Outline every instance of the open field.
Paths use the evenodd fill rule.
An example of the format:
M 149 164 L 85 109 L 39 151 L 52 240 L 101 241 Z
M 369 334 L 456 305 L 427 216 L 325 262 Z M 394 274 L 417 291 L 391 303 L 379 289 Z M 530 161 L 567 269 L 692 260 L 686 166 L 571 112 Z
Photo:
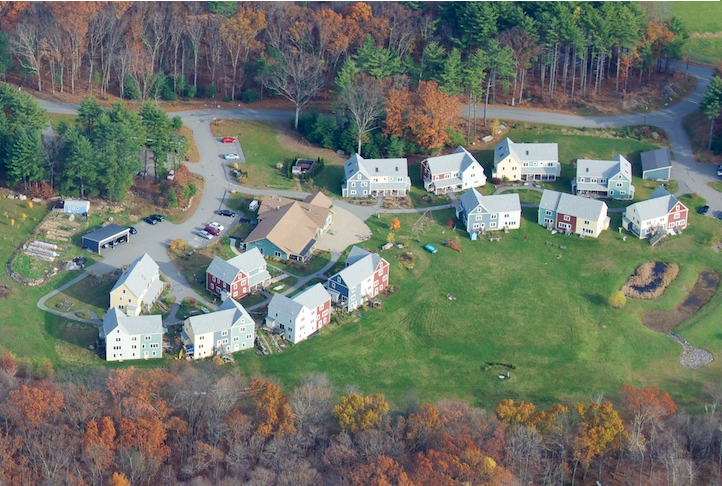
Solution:
M 683 47 L 683 53 L 690 52 L 692 62 L 708 65 L 714 67 L 718 66 L 722 60 L 722 37 L 712 37 L 722 33 L 722 4 L 718 2 L 689 2 L 678 1 L 669 3 L 670 15 L 679 17 L 684 23 L 691 35 Z
M 607 230 L 599 240 L 552 235 L 536 224 L 536 211 L 525 209 L 521 229 L 502 236 L 501 243 L 470 242 L 464 232 L 458 231 L 461 254 L 441 246 L 441 241 L 455 236 L 444 223 L 454 217 L 451 210 L 434 212 L 434 219 L 420 233 L 420 242 L 410 240 L 411 227 L 418 215 L 403 215 L 397 241 L 409 241 L 417 263 L 409 272 L 397 260 L 401 250 L 383 252 L 391 264 L 391 283 L 401 290 L 385 299 L 381 309 L 363 310 L 342 326 L 326 331 L 273 357 L 241 356 L 236 360 L 245 372 L 276 376 L 289 385 L 295 385 L 300 376 L 310 371 L 326 372 L 337 385 L 355 384 L 365 392 L 381 392 L 398 401 L 408 390 L 416 390 L 423 401 L 454 397 L 490 407 L 506 396 L 545 405 L 555 400 L 584 400 L 598 393 L 615 393 L 624 381 L 640 386 L 657 385 L 669 390 L 681 404 L 692 404 L 707 381 L 716 380 L 722 366 L 719 360 L 699 371 L 684 370 L 677 362 L 682 349 L 664 336 L 642 326 L 641 317 L 648 310 L 674 308 L 694 283 L 701 268 L 722 269 L 718 255 L 710 246 L 711 234 L 722 229 L 718 220 L 691 215 L 691 229 L 652 248 L 645 242 Z M 682 272 L 659 301 L 629 301 L 624 309 L 616 312 L 606 303 L 609 296 L 620 287 L 639 264 L 651 259 L 678 262 Z M 718 325 L 721 296 L 716 295 L 681 333 L 694 344 L 717 354 L 722 350 Z M 392 214 L 367 221 L 375 236 L 364 245 L 373 250 L 383 243 Z M 486 361 L 515 364 L 509 381 L 498 380 L 499 369 L 483 372 Z M 428 241 L 441 250 L 433 256 L 420 249 Z M 693 211 L 705 201 L 683 198 Z M 612 228 L 619 226 L 621 215 L 613 214 Z M 545 244 L 546 240 L 568 247 L 563 250 Z M 452 302 L 446 298 L 447 292 L 458 298 Z

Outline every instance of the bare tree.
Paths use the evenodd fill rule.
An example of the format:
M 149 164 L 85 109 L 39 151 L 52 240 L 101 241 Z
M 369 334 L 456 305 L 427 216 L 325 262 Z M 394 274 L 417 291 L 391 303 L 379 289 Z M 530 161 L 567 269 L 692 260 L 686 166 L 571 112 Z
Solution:
M 356 77 L 353 84 L 346 87 L 342 90 L 338 97 L 338 102 L 346 108 L 351 113 L 353 121 L 357 131 L 357 153 L 361 156 L 361 147 L 367 133 L 376 128 L 375 123 L 384 112 L 386 104 L 385 92 L 383 81 L 372 77 L 364 73 L 360 73 Z
M 323 84 L 322 70 L 323 62 L 315 58 L 310 54 L 293 49 L 287 49 L 282 55 L 281 59 L 275 61 L 267 74 L 259 78 L 266 88 L 273 89 L 295 105 L 295 116 L 294 127 L 297 131 L 300 112 L 322 88 Z
M 191 15 L 186 18 L 186 24 L 185 29 L 187 37 L 191 47 L 193 58 L 193 85 L 196 89 L 197 87 L 198 63 L 200 54 L 201 41 L 203 37 L 206 22 L 204 18 L 198 15 Z
M 26 19 L 18 25 L 11 40 L 11 51 L 20 61 L 23 68 L 37 77 L 37 83 L 38 91 L 42 92 L 41 64 L 43 57 L 43 50 L 37 26 L 33 20 Z

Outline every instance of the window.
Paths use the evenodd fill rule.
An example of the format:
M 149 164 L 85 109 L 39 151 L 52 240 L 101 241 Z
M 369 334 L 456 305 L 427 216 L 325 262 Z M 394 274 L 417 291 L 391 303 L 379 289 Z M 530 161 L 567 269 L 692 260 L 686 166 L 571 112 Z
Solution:
M 585 219 L 584 224 L 589 225 L 590 223 L 590 221 L 589 220 L 586 220 Z
M 355 188 L 356 186 L 355 182 L 351 182 L 350 185 L 350 187 Z
M 626 191 L 620 191 L 620 195 L 625 195 L 626 193 Z
M 121 340 L 121 338 L 117 337 L 115 338 L 116 342 L 120 342 Z
M 546 214 L 547 216 L 551 216 L 552 212 L 551 210 L 546 210 Z
M 359 173 L 356 178 L 359 179 L 363 178 L 362 177 L 361 173 L 360 175 Z
M 228 338 L 226 338 L 221 341 L 223 345 L 224 344 L 228 344 L 229 341 Z
M 497 219 L 497 216 L 499 215 L 495 214 L 491 214 L 491 219 L 493 220 Z
M 496 222 L 491 222 L 490 224 L 490 228 L 495 228 L 496 226 Z
M 133 345 L 132 344 L 131 349 L 137 349 L 137 345 Z
M 564 221 L 570 221 L 570 216 L 568 215 L 564 215 L 563 218 Z
M 355 192 L 357 191 L 353 190 L 349 192 L 351 193 L 350 194 L 354 195 L 357 193 Z
M 674 215 L 674 219 L 678 219 L 680 218 L 680 214 L 679 213 L 675 213 Z
M 154 350 L 152 353 L 152 356 L 156 356 L 156 352 Z
M 623 187 L 623 183 L 619 182 L 617 182 L 616 185 L 617 188 L 619 188 Z
M 280 251 L 275 251 L 274 254 L 275 257 L 280 258 L 281 258 L 282 254 Z
M 223 330 L 221 333 L 222 336 L 226 336 L 228 335 L 228 331 L 227 330 Z
M 134 335 L 131 339 L 131 341 L 136 341 L 137 339 L 136 335 L 135 337 Z
M 118 350 L 122 349 L 122 346 L 114 346 L 113 348 L 114 350 Z
M 251 339 L 252 337 L 252 335 L 251 334 L 247 334 L 246 337 L 247 339 Z
M 237 342 L 239 341 L 239 337 L 238 336 L 234 336 L 236 337 L 233 337 L 233 342 Z
M 157 343 L 152 343 L 151 345 L 150 343 L 150 348 L 158 348 L 159 346 L 159 344 Z
M 146 342 L 147 341 L 151 340 L 151 336 L 150 335 L 146 335 L 145 338 Z
M 123 288 L 123 294 L 127 293 L 126 292 L 125 288 L 124 290 Z

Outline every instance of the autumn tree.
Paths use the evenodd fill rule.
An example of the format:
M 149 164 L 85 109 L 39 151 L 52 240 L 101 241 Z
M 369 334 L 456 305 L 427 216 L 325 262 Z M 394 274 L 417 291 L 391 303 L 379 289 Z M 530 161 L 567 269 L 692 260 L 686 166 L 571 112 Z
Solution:
M 221 36 L 228 52 L 232 68 L 231 99 L 236 100 L 237 75 L 239 62 L 243 64 L 247 63 L 251 52 L 260 51 L 262 45 L 256 38 L 266 25 L 266 18 L 264 12 L 247 7 L 239 9 L 231 18 L 221 24 Z
M 513 399 L 505 399 L 500 402 L 495 411 L 495 413 L 500 422 L 508 427 L 512 427 L 518 425 L 527 425 L 531 423 L 537 407 L 531 403 L 522 401 L 516 404 Z
M 376 426 L 382 422 L 384 416 L 389 412 L 389 406 L 382 394 L 373 394 L 366 396 L 359 395 L 355 393 L 351 393 L 342 397 L 337 405 L 333 409 L 332 413 L 337 418 L 339 425 L 343 431 L 354 433 Z
M 396 461 L 389 457 L 382 455 L 371 458 L 356 471 L 351 478 L 353 486 L 414 486 L 415 482 L 411 481 L 406 473 Z
M 398 231 L 401 227 L 401 223 L 398 217 L 395 217 L 391 222 L 390 228 L 394 231 Z
M 609 401 L 602 403 L 580 404 L 573 406 L 579 420 L 573 440 L 574 471 L 572 476 L 574 479 L 578 463 L 581 463 L 587 470 L 594 460 L 619 449 L 622 445 L 627 436 L 627 432 L 617 412 Z
M 288 402 L 288 395 L 282 393 L 280 386 L 274 384 L 270 382 L 259 379 L 254 379 L 251 383 L 249 396 L 253 401 L 257 427 L 256 432 L 263 437 L 278 436 L 296 433 L 295 423 L 295 416 Z
M 350 112 L 357 136 L 357 153 L 361 156 L 361 147 L 367 133 L 376 128 L 376 122 L 383 113 L 386 101 L 383 82 L 364 73 L 359 73 L 351 83 L 343 88 L 338 95 L 337 102 Z
M 612 294 L 609 299 L 609 304 L 615 309 L 621 309 L 626 303 L 626 298 L 625 294 L 621 291 L 617 291 Z

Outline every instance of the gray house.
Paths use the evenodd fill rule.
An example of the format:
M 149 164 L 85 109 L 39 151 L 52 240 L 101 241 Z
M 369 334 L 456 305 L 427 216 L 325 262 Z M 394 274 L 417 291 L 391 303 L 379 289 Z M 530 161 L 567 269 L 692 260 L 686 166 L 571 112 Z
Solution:
M 520 227 L 521 213 L 519 194 L 506 194 L 483 196 L 472 188 L 462 195 L 456 210 L 457 218 L 461 220 L 469 233 L 500 230 L 505 229 L 516 229 Z
M 669 180 L 671 177 L 671 173 L 672 163 L 669 148 L 663 148 L 641 153 L 642 173 L 642 179 L 653 180 Z
M 105 340 L 106 346 L 106 361 L 117 361 L 162 358 L 162 339 L 163 333 L 162 316 L 158 315 L 140 316 L 129 317 L 117 308 L 113 307 L 104 316 L 102 325 L 99 329 L 99 337 Z
M 635 187 L 632 183 L 632 165 L 623 155 L 619 155 L 612 160 L 577 159 L 577 166 L 576 177 L 572 182 L 572 192 L 577 195 L 588 197 L 629 200 L 634 199 Z
M 356 198 L 384 196 L 405 196 L 411 186 L 411 180 L 408 174 L 408 168 L 407 159 L 403 158 L 391 159 L 364 159 L 360 154 L 355 154 L 344 163 L 344 179 L 342 185 L 342 198 Z
M 215 312 L 193 316 L 186 318 L 181 336 L 188 355 L 196 359 L 244 350 L 253 348 L 255 340 L 255 323 L 243 306 L 234 300 L 229 298 L 224 301 Z

